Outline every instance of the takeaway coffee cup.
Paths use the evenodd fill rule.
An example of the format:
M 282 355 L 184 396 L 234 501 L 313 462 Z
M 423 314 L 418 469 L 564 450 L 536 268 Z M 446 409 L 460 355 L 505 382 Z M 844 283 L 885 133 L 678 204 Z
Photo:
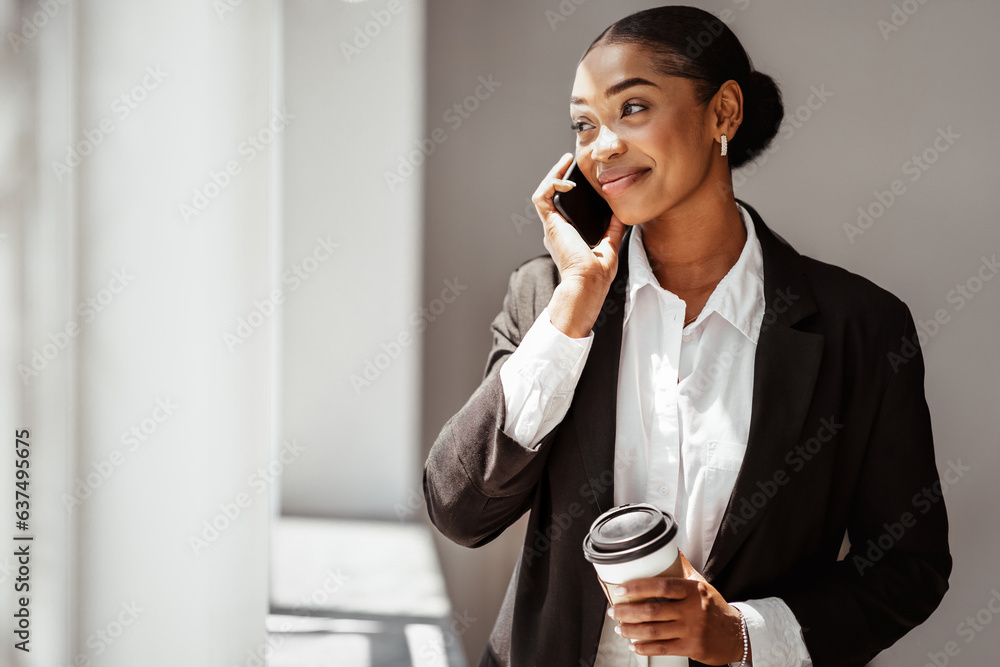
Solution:
M 684 577 L 676 542 L 677 524 L 671 515 L 649 503 L 625 504 L 607 511 L 595 520 L 583 542 L 584 557 L 594 566 L 603 589 L 610 602 L 616 604 L 626 600 L 612 593 L 616 586 L 631 579 L 653 577 Z M 650 667 L 686 667 L 688 659 L 684 657 L 657 656 L 649 658 Z

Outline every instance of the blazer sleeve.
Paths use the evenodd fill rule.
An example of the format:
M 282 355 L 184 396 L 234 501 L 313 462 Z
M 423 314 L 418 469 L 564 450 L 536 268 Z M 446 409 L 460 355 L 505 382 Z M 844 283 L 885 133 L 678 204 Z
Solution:
M 903 335 L 890 343 L 899 353 L 882 354 L 882 361 L 889 376 L 868 439 L 863 466 L 848 517 L 849 554 L 842 561 L 811 568 L 801 576 L 788 578 L 779 593 L 803 627 L 803 636 L 816 667 L 831 665 L 863 665 L 931 615 L 947 590 L 952 561 L 948 545 L 948 522 L 934 455 L 929 412 L 924 393 L 924 364 L 910 310 L 902 303 L 896 331 Z
M 490 542 L 525 512 L 530 505 L 552 441 L 560 429 L 557 425 L 533 450 L 523 447 L 503 432 L 506 410 L 499 370 L 548 302 L 559 276 L 554 264 L 547 256 L 527 262 L 512 273 L 501 311 L 491 323 L 493 341 L 482 382 L 462 408 L 446 422 L 430 450 L 423 472 L 423 488 L 430 520 L 445 536 L 463 546 L 478 547 Z

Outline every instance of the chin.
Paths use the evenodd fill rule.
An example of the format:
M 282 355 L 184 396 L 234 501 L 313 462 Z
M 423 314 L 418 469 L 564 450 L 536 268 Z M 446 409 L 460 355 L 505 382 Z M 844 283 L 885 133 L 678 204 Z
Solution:
M 612 209 L 615 214 L 622 223 L 627 226 L 633 226 L 641 224 L 656 216 L 650 212 L 649 207 L 620 204 Z

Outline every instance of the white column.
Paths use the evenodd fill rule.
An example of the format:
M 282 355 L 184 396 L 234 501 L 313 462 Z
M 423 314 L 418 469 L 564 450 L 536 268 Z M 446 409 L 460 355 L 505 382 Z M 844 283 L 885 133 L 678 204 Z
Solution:
M 210 666 L 243 664 L 263 652 L 267 591 L 267 490 L 258 471 L 266 466 L 271 429 L 268 356 L 274 320 L 267 317 L 272 271 L 269 264 L 270 148 L 286 123 L 270 102 L 271 2 L 152 2 L 108 1 L 64 4 L 25 47 L 38 62 L 37 209 L 25 215 L 23 314 L 18 362 L 29 366 L 33 353 L 72 322 L 70 342 L 20 388 L 24 401 L 18 423 L 31 428 L 34 476 L 32 590 L 32 653 L 9 651 L 6 639 L 0 651 L 18 665 L 169 665 Z M 10 485 L 5 468 L 0 490 L 5 498 Z M 0 600 L 10 605 L 6 585 Z

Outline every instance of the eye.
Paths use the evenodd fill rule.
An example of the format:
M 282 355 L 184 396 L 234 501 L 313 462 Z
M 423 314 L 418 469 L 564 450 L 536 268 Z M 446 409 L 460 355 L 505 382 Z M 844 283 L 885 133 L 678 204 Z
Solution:
M 621 107 L 621 117 L 625 117 L 646 109 L 646 106 L 635 102 L 624 102 Z M 578 134 L 596 128 L 591 124 L 582 120 L 571 123 L 571 129 Z
M 621 109 L 623 118 L 625 116 L 631 115 L 639 110 L 643 110 L 647 108 L 640 104 L 632 102 L 627 102 L 622 105 Z M 636 109 L 633 111 L 627 111 L 631 109 Z

